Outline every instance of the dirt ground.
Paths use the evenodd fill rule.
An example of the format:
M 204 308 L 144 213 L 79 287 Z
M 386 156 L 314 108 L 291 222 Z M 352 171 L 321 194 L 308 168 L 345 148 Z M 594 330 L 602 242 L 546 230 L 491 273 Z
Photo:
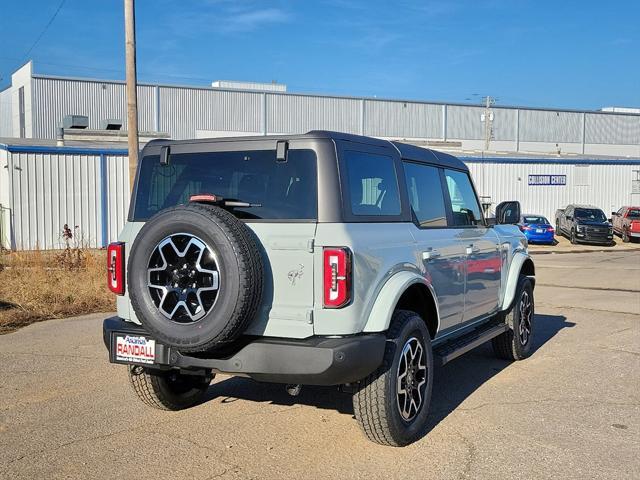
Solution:
M 0 337 L 0 477 L 5 479 L 62 478 L 186 478 L 195 480 L 244 478 L 491 479 L 640 479 L 640 255 L 635 251 L 537 256 L 535 351 L 531 358 L 515 364 L 496 359 L 487 344 L 436 371 L 428 435 L 407 448 L 382 447 L 366 441 L 355 422 L 349 396 L 329 388 L 305 387 L 298 398 L 289 397 L 282 386 L 257 383 L 247 379 L 218 376 L 210 388 L 205 402 L 186 411 L 170 413 L 153 410 L 138 402 L 128 385 L 124 367 L 109 364 L 102 340 L 101 315 L 42 322 Z

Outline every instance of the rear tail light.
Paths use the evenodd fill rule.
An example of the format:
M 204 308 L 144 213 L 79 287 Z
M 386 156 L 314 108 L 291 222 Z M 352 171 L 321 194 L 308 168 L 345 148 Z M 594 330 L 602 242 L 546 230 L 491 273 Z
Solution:
M 528 231 L 533 230 L 533 228 L 529 226 L 520 226 L 520 230 L 523 231 Z
M 553 227 L 548 227 L 547 232 L 549 232 L 554 233 L 555 231 Z
M 123 295 L 125 290 L 124 281 L 124 252 L 125 244 L 122 242 L 116 242 L 109 244 L 107 250 L 107 281 L 109 289 L 114 293 L 118 295 Z
M 324 300 L 324 308 L 340 308 L 345 306 L 351 301 L 351 253 L 348 248 L 325 248 L 323 252 L 324 274 L 323 280 Z

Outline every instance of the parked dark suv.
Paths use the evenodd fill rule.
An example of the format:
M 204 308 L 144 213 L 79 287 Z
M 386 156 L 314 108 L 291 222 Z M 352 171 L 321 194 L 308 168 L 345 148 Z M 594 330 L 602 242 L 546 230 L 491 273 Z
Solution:
M 588 205 L 569 205 L 564 209 L 558 209 L 556 212 L 556 234 L 569 238 L 572 244 L 576 244 L 580 242 L 586 243 L 609 244 L 613 244 L 613 229 L 612 225 L 602 210 L 594 206 Z

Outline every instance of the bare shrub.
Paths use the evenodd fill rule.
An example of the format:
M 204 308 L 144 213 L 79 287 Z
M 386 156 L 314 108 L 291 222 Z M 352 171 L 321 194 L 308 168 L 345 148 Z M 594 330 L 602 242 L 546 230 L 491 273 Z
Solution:
M 80 241 L 74 241 L 74 234 L 62 251 L 5 252 L 0 254 L 0 264 L 5 267 L 0 269 L 0 333 L 6 333 L 28 324 L 41 320 L 99 312 L 111 311 L 115 309 L 115 299 L 106 286 L 106 251 L 87 249 Z

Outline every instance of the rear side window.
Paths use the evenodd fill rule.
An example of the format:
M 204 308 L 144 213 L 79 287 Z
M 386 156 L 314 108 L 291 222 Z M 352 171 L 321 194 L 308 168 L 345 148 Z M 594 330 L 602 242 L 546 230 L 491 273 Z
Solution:
M 453 170 L 445 170 L 445 174 L 452 211 L 453 223 L 456 226 L 470 226 L 481 225 L 483 222 L 480 208 L 469 177 L 467 173 Z
M 346 150 L 343 156 L 346 167 L 352 215 L 371 216 L 384 216 L 399 215 L 401 211 L 397 179 L 393 159 L 388 156 L 364 152 L 350 151 Z
M 211 152 L 180 154 L 172 154 L 168 165 L 159 164 L 159 156 L 145 156 L 142 160 L 134 209 L 133 220 L 146 220 L 159 211 L 172 206 L 188 203 L 190 195 L 208 193 L 230 199 L 251 203 L 256 206 L 243 208 L 237 207 L 230 210 L 239 218 L 245 219 L 292 220 L 313 220 L 317 218 L 317 192 L 316 155 L 313 150 L 293 150 L 288 151 L 287 162 L 276 162 L 276 150 L 266 150 L 227 152 Z
M 422 227 L 441 227 L 447 225 L 445 204 L 439 170 L 435 167 L 405 162 L 404 169 L 408 195 L 413 212 L 421 228 Z

